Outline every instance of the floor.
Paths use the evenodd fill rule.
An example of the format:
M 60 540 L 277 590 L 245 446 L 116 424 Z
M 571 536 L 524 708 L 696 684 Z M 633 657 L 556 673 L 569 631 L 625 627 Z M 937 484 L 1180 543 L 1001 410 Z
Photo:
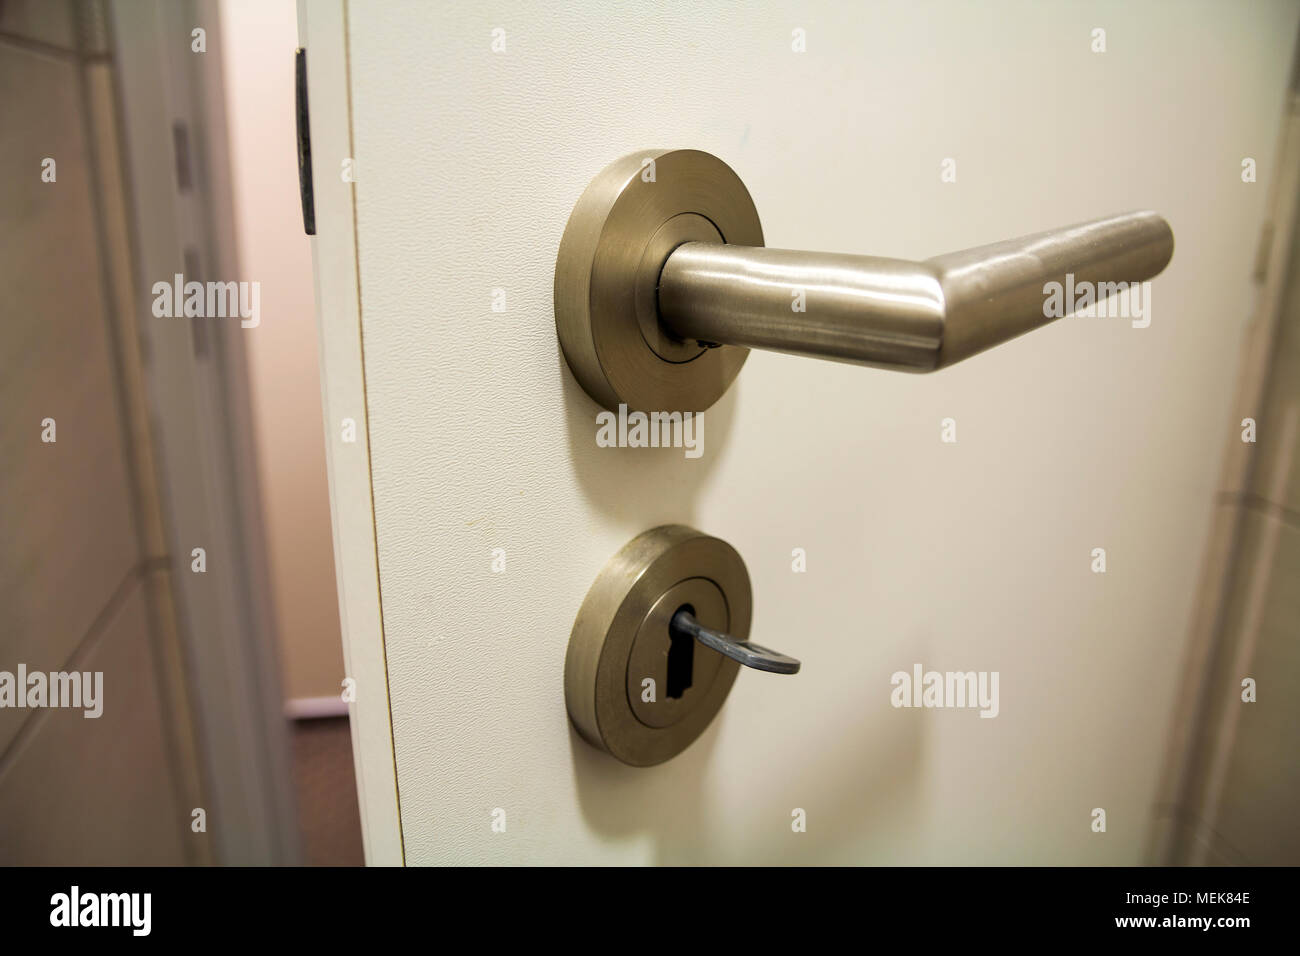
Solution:
M 304 864 L 312 866 L 364 866 L 364 857 L 348 717 L 344 717 L 296 720 L 292 726 L 295 788 L 298 802 Z

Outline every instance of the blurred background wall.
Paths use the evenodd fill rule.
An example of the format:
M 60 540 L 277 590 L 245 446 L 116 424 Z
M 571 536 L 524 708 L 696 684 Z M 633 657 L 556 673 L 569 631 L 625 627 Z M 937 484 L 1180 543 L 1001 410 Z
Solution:
M 107 702 L 98 721 L 67 710 L 0 710 L 0 863 L 358 863 L 362 860 L 346 709 L 339 695 L 343 675 L 323 447 L 309 244 L 298 204 L 293 71 L 296 25 L 292 3 L 125 0 L 0 0 L 0 266 L 6 298 L 0 332 L 2 418 L 0 422 L 0 590 L 8 609 L 0 624 L 0 670 L 103 670 Z M 261 322 L 252 329 L 224 319 L 155 317 L 150 286 L 176 273 L 195 279 L 259 283 Z M 42 442 L 46 419 L 55 421 L 57 441 Z
M 1154 861 L 1167 863 L 1293 865 L 1300 861 L 1300 825 L 1294 818 L 1300 803 L 1300 454 L 1300 245 L 1296 237 L 1300 204 L 1300 65 L 1297 61 L 1285 107 L 1265 225 L 1258 250 L 1251 318 L 1243 340 L 1235 416 L 1241 431 L 1229 439 L 1181 685 L 1182 695 L 1171 724 L 1171 749 L 1154 830 Z
M 270 319 L 248 338 L 247 350 L 258 470 L 285 695 L 292 713 L 345 713 L 340 696 L 343 666 L 327 488 L 310 246 L 303 230 L 299 192 L 293 90 L 297 19 L 293 0 L 223 0 L 219 5 L 223 42 L 221 46 L 237 250 L 243 271 L 261 280 L 263 311 Z
M 260 279 L 265 320 L 247 339 L 250 408 L 276 638 L 286 714 L 291 720 L 294 785 L 306 863 L 359 864 L 363 858 L 347 707 L 341 696 L 344 671 L 324 447 L 324 435 L 310 242 L 304 233 L 298 181 L 293 52 L 297 43 L 297 16 L 293 0 L 222 0 L 215 6 L 220 18 L 222 85 L 225 103 L 235 247 L 243 274 Z
M 166 536 L 144 374 L 129 233 L 132 227 L 116 99 L 116 65 L 102 5 L 8 1 L 0 5 L 0 262 L 4 300 L 0 336 L 0 600 L 0 669 L 103 671 L 104 716 L 86 720 L 79 710 L 0 709 L 0 862 L 201 863 L 213 858 L 208 834 L 190 830 L 192 808 L 205 807 L 172 579 L 178 567 Z M 41 178 L 46 159 L 53 160 L 52 182 Z M 55 441 L 41 440 L 49 420 Z

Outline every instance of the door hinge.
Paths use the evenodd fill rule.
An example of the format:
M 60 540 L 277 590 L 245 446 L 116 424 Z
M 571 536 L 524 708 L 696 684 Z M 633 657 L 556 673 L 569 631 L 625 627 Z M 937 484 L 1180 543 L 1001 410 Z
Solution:
M 306 50 L 298 47 L 295 54 L 295 87 L 298 171 L 304 228 L 306 234 L 313 237 L 316 233 L 312 168 L 306 66 Z

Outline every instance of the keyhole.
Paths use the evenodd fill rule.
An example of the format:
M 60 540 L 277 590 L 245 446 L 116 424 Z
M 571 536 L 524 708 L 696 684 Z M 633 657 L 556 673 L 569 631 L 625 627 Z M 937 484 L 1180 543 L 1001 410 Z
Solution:
M 693 676 L 694 638 L 688 634 L 675 632 L 669 627 L 670 644 L 667 659 L 666 696 L 671 699 L 680 699 L 691 686 Z M 685 610 L 694 615 L 694 608 L 690 605 L 684 605 L 676 611 Z

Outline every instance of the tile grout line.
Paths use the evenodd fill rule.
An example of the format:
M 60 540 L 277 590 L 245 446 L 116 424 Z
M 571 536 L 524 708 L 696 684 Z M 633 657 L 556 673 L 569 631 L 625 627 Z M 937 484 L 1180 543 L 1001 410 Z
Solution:
M 83 659 L 97 646 L 113 620 L 124 606 L 134 588 L 141 585 L 149 573 L 170 568 L 170 559 L 145 557 L 141 559 L 127 571 L 105 604 L 67 658 L 58 669 L 63 672 L 69 672 L 77 669 L 76 664 Z M 25 743 L 33 737 L 41 719 L 50 708 L 33 708 L 12 739 L 0 754 L 0 781 L 4 777 Z

